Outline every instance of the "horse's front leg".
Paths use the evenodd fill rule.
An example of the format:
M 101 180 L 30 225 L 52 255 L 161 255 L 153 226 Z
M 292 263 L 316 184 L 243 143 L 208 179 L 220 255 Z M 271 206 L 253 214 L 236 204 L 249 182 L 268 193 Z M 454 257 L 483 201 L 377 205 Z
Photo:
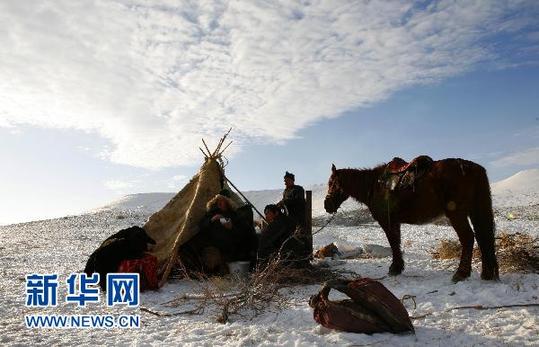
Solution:
M 385 233 L 391 248 L 392 252 L 393 259 L 389 269 L 389 276 L 395 276 L 401 274 L 404 268 L 404 262 L 400 246 L 401 240 L 401 235 L 400 224 L 395 223 L 390 225 L 381 225 Z
M 453 282 L 459 282 L 469 277 L 471 273 L 471 267 L 473 254 L 474 234 L 472 229 L 465 214 L 448 213 L 447 215 L 453 227 L 458 235 L 462 248 L 459 266 L 457 271 L 454 275 L 452 279 Z

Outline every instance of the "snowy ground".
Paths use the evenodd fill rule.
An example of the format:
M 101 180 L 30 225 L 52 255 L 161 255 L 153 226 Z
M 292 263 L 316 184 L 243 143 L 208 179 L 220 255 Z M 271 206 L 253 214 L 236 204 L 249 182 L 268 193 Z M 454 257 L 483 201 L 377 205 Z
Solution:
M 392 346 L 539 345 L 539 307 L 507 308 L 488 310 L 471 309 L 448 311 L 452 307 L 470 305 L 492 306 L 539 303 L 539 274 L 502 273 L 499 283 L 480 281 L 477 263 L 470 279 L 454 285 L 450 279 L 457 266 L 457 261 L 432 260 L 430 252 L 443 238 L 457 239 L 455 232 L 445 225 L 403 226 L 403 244 L 406 269 L 402 275 L 380 280 L 399 298 L 406 294 L 416 296 L 417 308 L 407 304 L 411 316 L 430 315 L 414 321 L 416 335 L 376 334 L 372 336 L 331 331 L 320 327 L 313 320 L 308 298 L 319 290 L 319 286 L 299 286 L 282 292 L 290 300 L 284 311 L 272 306 L 263 314 L 253 319 L 234 317 L 232 322 L 223 325 L 215 321 L 216 313 L 209 308 L 203 315 L 158 317 L 136 309 L 119 308 L 109 309 L 104 304 L 90 305 L 85 310 L 61 303 L 54 309 L 25 308 L 25 275 L 29 273 L 59 273 L 62 281 L 71 273 L 82 270 L 88 256 L 106 237 L 120 229 L 133 225 L 142 225 L 150 214 L 168 201 L 170 194 L 155 193 L 132 195 L 96 212 L 77 216 L 0 227 L 2 242 L 0 246 L 0 344 L 5 345 L 283 345 L 387 345 Z M 497 232 L 525 232 L 539 238 L 539 170 L 530 170 L 493 185 Z M 30 330 L 25 327 L 24 316 L 31 314 L 121 314 L 140 314 L 142 321 L 141 330 Z M 334 242 L 342 245 L 357 246 L 372 244 L 388 246 L 382 230 L 375 223 L 358 226 L 330 226 L 314 237 L 315 248 Z M 157 292 L 142 293 L 141 305 L 160 312 L 183 312 L 185 307 L 172 308 L 161 305 L 180 295 L 197 293 L 197 284 L 184 280 L 175 280 L 166 285 Z M 364 277 L 380 278 L 385 276 L 391 260 L 391 258 L 361 259 L 332 262 L 333 268 L 351 270 Z M 250 192 L 250 196 L 258 205 L 277 200 L 279 191 Z M 313 187 L 314 210 L 319 211 L 323 197 L 323 187 Z M 65 286 L 60 286 L 59 301 L 65 296 Z
M 403 234 L 406 268 L 401 276 L 382 279 L 383 283 L 399 298 L 405 294 L 416 295 L 417 310 L 408 304 L 410 315 L 433 314 L 423 319 L 415 320 L 416 334 L 403 336 L 387 334 L 364 335 L 329 331 L 317 325 L 312 318 L 312 311 L 307 302 L 310 295 L 318 291 L 318 286 L 301 286 L 284 292 L 290 299 L 289 307 L 281 311 L 272 307 L 264 314 L 253 319 L 241 319 L 225 324 L 215 323 L 215 313 L 210 310 L 199 316 L 158 317 L 138 310 L 123 308 L 111 310 L 104 305 L 91 305 L 86 309 L 76 309 L 71 305 L 62 304 L 55 309 L 32 309 L 24 307 L 25 291 L 24 275 L 31 272 L 45 273 L 60 272 L 62 281 L 69 273 L 82 269 L 87 257 L 104 238 L 119 229 L 135 224 L 142 224 L 147 216 L 135 213 L 104 211 L 88 215 L 0 227 L 3 242 L 0 248 L 1 269 L 0 344 L 37 345 L 75 344 L 122 345 L 185 345 L 329 345 L 443 345 L 539 345 L 539 307 L 486 310 L 463 310 L 443 312 L 450 307 L 481 304 L 486 306 L 512 304 L 539 303 L 539 276 L 535 274 L 503 274 L 499 283 L 480 281 L 476 263 L 471 279 L 458 284 L 451 283 L 450 278 L 457 265 L 455 261 L 432 260 L 429 252 L 441 238 L 456 238 L 456 234 L 447 226 L 404 226 Z M 117 313 L 141 314 L 143 327 L 139 330 L 30 330 L 25 327 L 23 317 L 28 314 L 67 314 Z M 359 227 L 335 227 L 326 230 L 315 237 L 315 246 L 321 246 L 334 241 L 359 246 L 366 243 L 388 245 L 379 227 L 373 224 Z M 142 293 L 141 305 L 162 312 L 177 312 L 185 308 L 169 308 L 159 305 L 181 294 L 196 292 L 196 287 L 188 281 L 180 280 L 167 285 L 158 292 Z M 391 258 L 348 260 L 334 267 L 352 270 L 363 276 L 378 278 L 386 274 Z M 526 232 L 539 237 L 539 221 L 520 219 L 511 221 L 498 219 L 498 231 Z

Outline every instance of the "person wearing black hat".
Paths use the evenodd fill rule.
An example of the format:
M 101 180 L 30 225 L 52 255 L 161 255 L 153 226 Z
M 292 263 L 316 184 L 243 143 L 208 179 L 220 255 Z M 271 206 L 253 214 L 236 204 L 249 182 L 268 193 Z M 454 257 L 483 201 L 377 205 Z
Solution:
M 296 225 L 301 227 L 305 226 L 305 195 L 303 187 L 295 184 L 295 175 L 287 171 L 284 176 L 285 189 L 283 192 L 283 199 L 276 204 L 280 207 L 286 207 L 289 217 L 295 221 Z

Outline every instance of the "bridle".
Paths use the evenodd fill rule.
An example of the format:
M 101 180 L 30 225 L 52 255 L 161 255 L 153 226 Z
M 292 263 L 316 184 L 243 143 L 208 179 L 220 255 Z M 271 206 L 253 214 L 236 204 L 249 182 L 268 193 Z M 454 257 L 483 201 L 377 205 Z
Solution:
M 341 204 L 345 201 L 347 197 L 344 196 L 347 195 L 343 192 L 341 187 L 340 182 L 335 182 L 333 181 L 329 188 L 329 190 L 327 194 L 326 195 L 325 201 L 330 201 L 333 206 L 331 207 L 335 207 L 335 214 L 338 209 L 339 209 Z M 339 201 L 339 206 L 335 206 L 337 205 L 337 201 Z M 332 179 L 335 180 L 335 178 Z

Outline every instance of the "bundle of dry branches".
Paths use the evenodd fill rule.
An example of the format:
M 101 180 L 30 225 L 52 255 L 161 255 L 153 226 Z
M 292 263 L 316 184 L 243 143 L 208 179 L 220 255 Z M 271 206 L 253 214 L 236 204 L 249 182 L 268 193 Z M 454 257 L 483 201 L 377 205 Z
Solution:
M 279 309 L 285 306 L 287 301 L 285 297 L 280 294 L 279 289 L 283 287 L 279 282 L 275 280 L 282 266 L 279 258 L 274 258 L 265 265 L 257 267 L 253 273 L 249 276 L 230 275 L 226 277 L 209 277 L 205 274 L 201 273 L 192 274 L 187 278 L 191 279 L 197 288 L 198 295 L 191 296 L 183 295 L 171 301 L 164 304 L 165 305 L 175 307 L 194 301 L 199 302 L 195 309 L 199 307 L 206 308 L 210 307 L 218 311 L 216 320 L 221 323 L 227 322 L 231 316 L 236 314 L 242 316 L 249 315 L 253 318 L 261 313 L 272 305 Z M 200 309 L 198 312 L 203 313 Z
M 284 261 L 279 254 L 266 263 L 258 266 L 252 273 L 243 277 L 234 275 L 230 275 L 226 277 L 209 277 L 202 273 L 190 274 L 189 278 L 196 287 L 197 295 L 182 295 L 162 305 L 173 307 L 181 307 L 185 309 L 176 314 L 202 314 L 207 309 L 216 310 L 217 322 L 226 323 L 233 315 L 251 319 L 271 308 L 279 310 L 287 306 L 289 299 L 280 293 L 280 289 L 296 285 L 319 284 L 328 280 L 343 278 L 347 275 L 357 278 L 357 274 L 333 271 L 328 268 L 319 267 L 310 265 L 301 267 L 294 267 L 290 261 Z M 189 309 L 184 308 L 189 304 Z

